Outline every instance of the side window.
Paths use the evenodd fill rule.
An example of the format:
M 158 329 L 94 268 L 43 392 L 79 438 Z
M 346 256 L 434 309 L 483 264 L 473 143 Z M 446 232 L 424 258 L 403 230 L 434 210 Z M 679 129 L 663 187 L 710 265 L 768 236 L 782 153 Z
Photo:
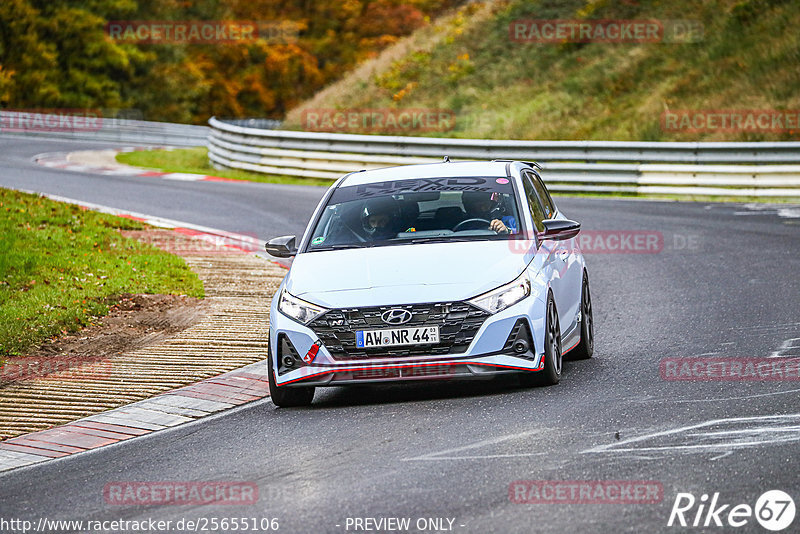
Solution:
M 524 172 L 523 177 L 523 183 L 526 196 L 536 230 L 540 232 L 544 230 L 544 226 L 542 220 L 546 218 L 544 214 L 544 210 L 538 198 L 529 174 Z
M 545 216 L 546 220 L 552 218 L 555 214 L 555 206 L 551 198 L 540 177 L 532 173 L 528 175 L 532 180 L 534 188 L 543 206 Z

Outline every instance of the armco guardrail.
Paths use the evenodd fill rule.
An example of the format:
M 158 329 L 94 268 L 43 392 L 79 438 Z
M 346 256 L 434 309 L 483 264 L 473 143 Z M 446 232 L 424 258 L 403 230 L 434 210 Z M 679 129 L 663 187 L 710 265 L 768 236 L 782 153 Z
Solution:
M 572 192 L 749 196 L 800 197 L 800 142 L 723 143 L 675 142 L 553 141 L 515 141 L 364 135 L 287 131 L 252 127 L 245 121 L 231 122 L 210 118 L 211 131 L 208 138 L 209 158 L 215 166 L 299 177 L 336 178 L 347 172 L 404 164 L 438 162 L 445 154 L 454 159 L 506 159 L 535 160 L 541 164 L 543 177 L 553 191 Z
M 210 129 L 206 126 L 201 126 L 136 120 L 114 116 L 106 116 L 101 112 L 94 113 L 90 112 L 71 115 L 69 110 L 59 114 L 44 114 L 22 111 L 0 110 L 0 135 L 23 135 L 27 136 L 76 139 L 83 140 L 171 146 L 194 146 L 205 145 Z

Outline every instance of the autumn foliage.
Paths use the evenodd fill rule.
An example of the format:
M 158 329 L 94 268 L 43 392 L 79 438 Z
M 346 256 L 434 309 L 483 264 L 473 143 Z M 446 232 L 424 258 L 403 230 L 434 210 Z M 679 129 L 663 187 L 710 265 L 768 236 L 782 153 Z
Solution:
M 287 110 L 348 71 L 351 67 L 423 25 L 433 16 L 455 4 L 455 0 L 288 0 L 60 0 L 3 0 L 0 4 L 0 108 L 23 109 L 89 108 L 134 109 L 144 119 L 179 122 L 204 123 L 209 116 L 282 118 Z M 108 21 L 257 21 L 269 28 L 260 38 L 240 43 L 175 43 L 147 44 L 126 42 L 111 37 L 105 27 Z

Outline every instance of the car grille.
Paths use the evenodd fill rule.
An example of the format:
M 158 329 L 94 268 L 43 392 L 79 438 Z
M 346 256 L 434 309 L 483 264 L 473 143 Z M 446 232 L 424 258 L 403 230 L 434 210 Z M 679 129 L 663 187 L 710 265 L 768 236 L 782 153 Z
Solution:
M 456 354 L 465 352 L 489 313 L 466 302 L 451 302 L 362 308 L 335 309 L 326 312 L 308 325 L 316 334 L 334 358 L 338 360 L 360 360 L 374 358 Z M 412 312 L 412 319 L 399 327 L 430 326 L 439 325 L 439 343 L 433 344 L 390 347 L 379 347 L 363 349 L 356 348 L 355 331 L 360 330 L 394 328 L 398 327 L 384 323 L 380 316 L 386 311 L 397 308 L 404 309 Z

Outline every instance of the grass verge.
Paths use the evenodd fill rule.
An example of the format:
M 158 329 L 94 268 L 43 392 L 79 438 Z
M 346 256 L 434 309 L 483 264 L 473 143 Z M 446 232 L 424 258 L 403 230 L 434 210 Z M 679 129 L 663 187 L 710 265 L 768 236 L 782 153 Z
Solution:
M 295 177 L 280 175 L 268 175 L 239 170 L 217 170 L 209 164 L 207 147 L 194 147 L 186 149 L 138 151 L 117 154 L 116 158 L 118 162 L 134 166 L 159 170 L 165 172 L 201 174 L 211 175 L 225 178 L 258 182 L 299 185 L 330 186 L 334 180 Z
M 203 284 L 181 258 L 118 234 L 119 229 L 142 229 L 143 225 L 135 221 L 84 210 L 77 206 L 57 202 L 38 196 L 0 188 L 0 285 L 0 363 L 9 356 L 18 355 L 49 338 L 79 329 L 93 323 L 108 312 L 108 304 L 114 302 L 114 297 L 123 293 L 182 294 L 197 297 L 203 297 Z
M 687 111 L 681 117 L 702 117 L 723 110 L 796 110 L 800 104 L 800 32 L 794 31 L 800 24 L 800 3 L 784 0 L 650 1 L 570 0 L 513 0 L 463 3 L 454 16 L 442 17 L 379 54 L 287 114 L 283 129 L 307 129 L 307 111 L 338 110 L 448 110 L 456 120 L 403 128 L 401 135 L 504 139 L 659 141 L 791 141 L 800 138 L 796 121 L 781 128 L 713 127 L 696 131 L 688 126 L 666 128 L 664 112 Z M 528 20 L 548 21 L 561 20 L 600 21 L 659 21 L 665 32 L 657 42 L 551 42 L 515 40 L 510 32 Z M 344 133 L 400 133 L 397 126 L 388 122 L 354 121 L 324 129 Z M 678 32 L 680 20 L 700 30 L 691 35 Z

